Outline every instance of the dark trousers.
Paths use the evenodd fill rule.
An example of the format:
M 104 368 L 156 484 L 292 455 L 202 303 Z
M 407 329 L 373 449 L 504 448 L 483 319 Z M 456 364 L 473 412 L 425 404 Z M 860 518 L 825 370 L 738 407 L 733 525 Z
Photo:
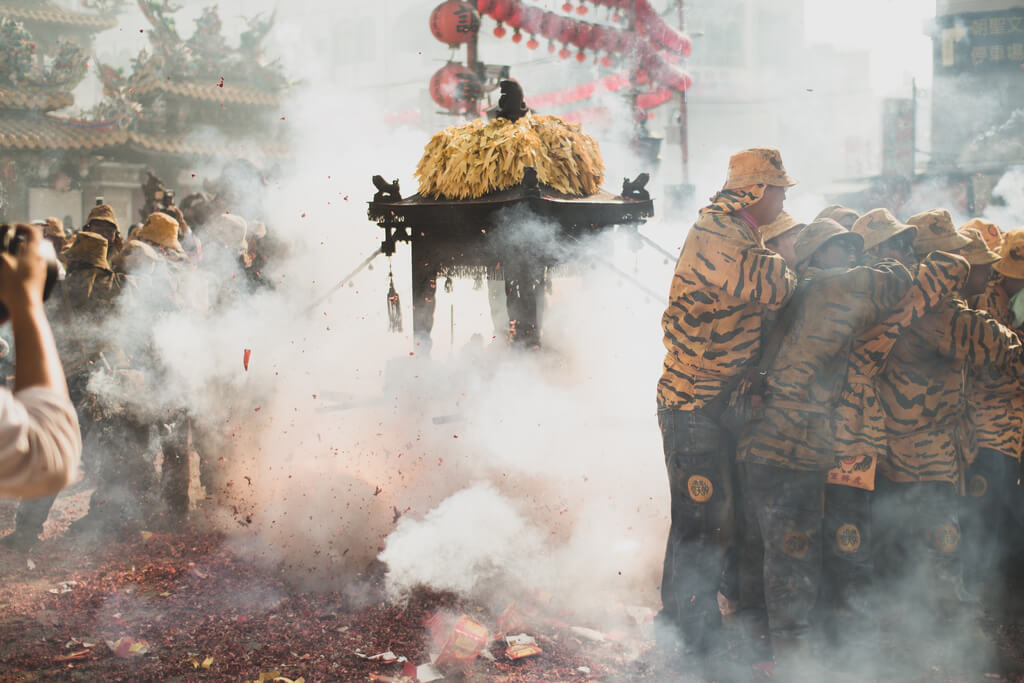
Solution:
M 1012 516 L 1010 505 L 1017 487 L 1017 476 L 1019 465 L 1016 460 L 997 451 L 983 448 L 967 471 L 966 495 L 960 499 L 960 523 L 963 539 L 964 577 L 972 584 L 983 584 L 994 585 L 998 578 L 999 571 L 1004 562 L 1006 549 L 1011 546 L 1008 537 Z
M 958 492 L 954 484 L 942 482 L 897 483 L 880 476 L 872 502 L 872 514 L 875 525 L 873 552 L 877 583 L 883 588 L 888 587 L 884 595 L 899 596 L 910 605 L 925 606 L 937 617 L 962 612 L 965 599 L 962 577 L 962 545 L 958 511 L 959 507 Z
M 832 629 L 839 642 L 849 642 L 851 638 L 868 637 L 877 620 L 871 605 L 872 585 L 874 570 L 872 550 L 872 525 L 871 506 L 873 492 L 859 488 L 829 484 L 825 485 L 825 499 L 823 525 L 823 571 L 822 604 L 830 614 Z
M 820 471 L 798 471 L 763 464 L 741 463 L 739 470 L 743 513 L 743 538 L 740 548 L 741 608 L 747 615 L 765 609 L 772 639 L 803 639 L 808 636 L 810 616 L 818 595 L 822 572 L 821 512 L 824 477 Z
M 671 525 L 666 550 L 661 591 L 663 608 L 658 620 L 673 625 L 682 637 L 686 648 L 694 652 L 706 652 L 718 645 L 721 617 L 716 596 L 734 534 L 735 519 L 733 485 L 734 443 L 716 421 L 702 411 L 684 411 L 663 408 L 658 410 L 671 496 Z

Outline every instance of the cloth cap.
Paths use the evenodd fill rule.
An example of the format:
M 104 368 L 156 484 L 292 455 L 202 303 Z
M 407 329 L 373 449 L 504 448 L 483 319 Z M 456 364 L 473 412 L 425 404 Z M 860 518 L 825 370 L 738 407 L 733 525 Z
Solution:
M 122 250 L 115 258 L 115 262 L 120 270 L 131 273 L 150 270 L 160 259 L 159 254 L 148 244 L 142 241 L 133 239 L 128 241 Z
M 1016 279 L 1024 279 L 1024 228 L 1018 228 L 1005 233 L 1001 254 L 1001 258 L 993 267 L 995 271 L 1006 277 Z
M 953 223 L 952 217 L 949 211 L 944 209 L 933 209 L 910 217 L 907 222 L 917 227 L 918 231 L 914 244 L 915 253 L 919 256 L 923 256 L 933 251 L 955 252 L 970 244 L 970 239 L 957 231 Z
M 774 148 L 751 148 L 732 155 L 729 162 L 728 178 L 723 188 L 727 190 L 740 188 L 758 184 L 786 187 L 795 185 L 796 181 L 787 174 L 783 165 L 779 151 Z
M 999 254 L 1003 241 L 1003 233 L 999 226 L 992 222 L 981 218 L 974 218 L 958 228 L 960 232 L 964 232 L 968 229 L 977 229 L 986 243 L 989 249 Z
M 876 208 L 862 215 L 853 225 L 851 231 L 860 235 L 864 241 L 864 249 L 869 250 L 898 235 L 907 231 L 912 231 L 916 239 L 917 227 L 900 222 L 891 212 L 883 208 Z
M 209 222 L 204 229 L 204 234 L 210 241 L 228 247 L 246 249 L 247 222 L 242 217 L 227 213 L 222 213 Z
M 179 223 L 173 217 L 161 212 L 153 212 L 148 217 L 146 221 L 138 231 L 136 238 L 179 251 L 184 251 L 178 239 Z
M 973 266 L 987 265 L 997 262 L 1000 258 L 999 254 L 991 250 L 986 243 L 981 232 L 974 228 L 961 228 L 960 232 L 970 239 L 970 243 L 959 251 L 959 255 L 963 257 Z
M 783 210 L 775 220 L 770 223 L 759 228 L 761 234 L 764 241 L 768 241 L 776 238 L 794 229 L 798 229 L 803 228 L 805 224 L 799 222 L 789 214 Z
M 119 227 L 113 208 L 107 204 L 101 204 L 93 207 L 89 214 L 86 223 L 88 223 L 94 220 L 99 220 L 107 222 L 111 224 L 119 231 Z
M 62 253 L 65 261 L 68 265 L 79 264 L 85 265 L 110 271 L 111 269 L 106 257 L 108 242 L 103 236 L 92 232 L 82 231 L 77 233 L 71 243 Z
M 841 224 L 850 231 L 852 227 L 861 216 L 855 210 L 839 205 L 829 205 L 816 216 L 815 220 L 822 218 L 830 218 Z
M 48 217 L 45 219 L 37 222 L 41 227 L 45 237 L 66 238 L 67 236 L 64 230 L 62 221 L 55 217 Z
M 830 241 L 837 238 L 852 242 L 858 250 L 863 250 L 863 239 L 861 235 L 849 231 L 833 219 L 826 218 L 816 220 L 805 226 L 797 236 L 794 248 L 798 267 L 805 265 L 815 253 Z

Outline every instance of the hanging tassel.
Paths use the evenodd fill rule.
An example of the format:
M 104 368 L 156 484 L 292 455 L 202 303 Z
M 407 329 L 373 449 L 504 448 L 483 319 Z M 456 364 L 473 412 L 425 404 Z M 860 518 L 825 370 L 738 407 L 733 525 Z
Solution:
M 473 289 L 475 291 L 479 291 L 482 287 L 483 284 L 482 279 L 482 275 L 478 273 L 474 278 Z
M 389 322 L 389 331 L 399 333 L 403 332 L 401 306 L 399 296 L 394 284 L 393 275 L 389 263 L 389 289 L 387 295 L 387 306 Z
M 451 277 L 447 277 L 444 283 L 444 291 L 449 294 L 453 292 L 453 281 Z

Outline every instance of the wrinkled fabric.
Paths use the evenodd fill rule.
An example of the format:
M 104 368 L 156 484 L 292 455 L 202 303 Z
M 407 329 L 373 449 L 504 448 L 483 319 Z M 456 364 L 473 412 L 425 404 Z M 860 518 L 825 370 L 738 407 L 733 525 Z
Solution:
M 861 484 L 855 482 L 855 477 L 843 477 L 860 472 L 873 472 L 877 462 L 884 458 L 888 450 L 884 408 L 878 398 L 875 382 L 896 342 L 905 331 L 965 283 L 970 267 L 961 257 L 941 252 L 933 252 L 914 269 L 914 282 L 910 290 L 885 319 L 858 336 L 852 347 L 845 385 L 834 412 L 834 445 L 838 466 L 830 471 L 828 481 L 835 484 L 856 485 L 861 488 L 874 488 L 874 478 Z
M 691 410 L 703 407 L 716 398 L 760 352 L 763 313 L 783 307 L 796 288 L 796 277 L 781 257 L 764 247 L 759 235 L 742 220 L 728 213 L 704 212 L 688 233 L 673 276 L 667 308 L 662 318 L 666 355 L 657 393 L 659 406 Z
M 1019 460 L 1024 442 L 1024 388 L 1016 378 L 991 372 L 985 367 L 971 373 L 968 378 L 969 421 L 974 425 L 979 448 L 990 449 Z M 1012 315 L 1010 308 L 1010 300 L 1003 287 L 1001 275 L 988 284 L 985 292 L 971 300 L 971 307 L 987 312 L 1004 325 L 1012 325 Z
M 716 421 L 699 410 L 686 411 L 662 408 L 658 411 L 671 497 L 671 523 L 664 563 L 661 592 L 663 607 L 662 618 L 677 628 L 687 648 L 700 653 L 714 646 L 721 623 L 716 594 L 730 546 L 734 542 L 733 441 Z
M 972 309 L 960 298 L 948 298 L 908 329 L 894 345 L 884 372 L 878 376 L 877 391 L 886 414 L 889 453 L 879 467 L 883 475 L 893 482 L 946 482 L 962 487 L 965 466 L 971 462 L 976 451 L 973 429 L 967 419 L 967 405 L 964 387 L 965 372 L 969 369 L 987 368 L 995 372 L 1019 378 L 1024 372 L 1021 344 L 1015 333 L 984 312 Z
M 798 307 L 782 340 L 777 354 L 767 366 L 767 391 L 764 401 L 764 418 L 748 424 L 737 446 L 738 461 L 773 465 L 793 470 L 828 470 L 834 463 L 832 411 L 846 376 L 851 346 L 857 335 L 874 324 L 905 296 L 912 283 L 911 273 L 897 261 L 885 261 L 875 265 L 825 271 L 809 268 L 800 283 L 800 289 L 790 305 Z
M 52 389 L 41 387 L 32 387 L 13 394 L 5 388 L 0 388 L 0 497 L 31 498 L 55 493 L 76 477 L 81 455 L 82 444 L 77 416 L 70 400 Z

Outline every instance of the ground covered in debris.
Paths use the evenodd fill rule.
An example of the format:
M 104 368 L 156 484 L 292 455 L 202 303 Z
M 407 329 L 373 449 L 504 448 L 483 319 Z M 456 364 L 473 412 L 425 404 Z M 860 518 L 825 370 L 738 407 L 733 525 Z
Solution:
M 44 541 L 28 553 L 0 549 L 0 681 L 197 681 L 201 680 L 426 681 L 442 673 L 445 680 L 541 681 L 699 681 L 654 653 L 650 614 L 632 613 L 621 630 L 593 631 L 571 614 L 546 614 L 534 599 L 497 614 L 454 595 L 420 590 L 403 606 L 383 600 L 380 576 L 365 576 L 354 592 L 313 592 L 297 588 L 279 568 L 255 566 L 229 552 L 220 533 L 192 530 L 174 534 L 136 532 L 115 542 L 87 545 L 62 534 L 70 520 L 84 512 L 88 491 L 64 496 L 48 524 Z M 519 647 L 518 652 L 531 655 L 512 660 L 505 639 L 491 639 L 470 663 L 422 668 L 447 647 L 455 652 L 473 652 L 474 622 L 489 632 L 527 633 L 536 643 Z M 1024 624 L 992 622 L 987 628 L 1006 653 L 1024 653 Z M 1024 680 L 997 674 L 953 675 L 934 669 L 899 681 Z M 14 503 L 1 502 L 0 533 L 13 525 Z

